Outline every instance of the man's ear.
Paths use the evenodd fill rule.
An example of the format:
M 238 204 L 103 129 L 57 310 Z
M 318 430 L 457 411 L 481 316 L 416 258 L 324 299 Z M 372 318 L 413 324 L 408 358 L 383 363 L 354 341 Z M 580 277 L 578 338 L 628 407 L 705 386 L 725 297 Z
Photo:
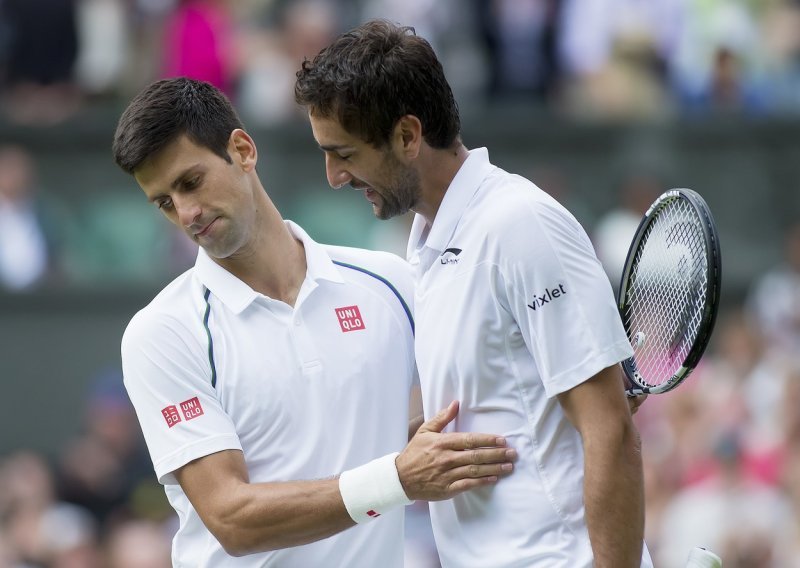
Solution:
M 228 150 L 235 164 L 242 166 L 247 171 L 254 169 L 257 162 L 257 149 L 253 140 L 248 133 L 241 129 L 234 129 L 231 133 L 228 146 Z
M 407 160 L 415 159 L 419 154 L 422 145 L 424 141 L 422 135 L 422 128 L 420 120 L 414 115 L 409 114 L 402 117 L 398 120 L 394 128 L 393 137 L 396 146 Z

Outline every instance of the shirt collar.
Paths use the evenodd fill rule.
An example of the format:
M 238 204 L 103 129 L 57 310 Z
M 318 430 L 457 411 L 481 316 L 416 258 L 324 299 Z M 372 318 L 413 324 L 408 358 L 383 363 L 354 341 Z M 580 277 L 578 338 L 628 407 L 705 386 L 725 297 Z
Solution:
M 423 216 L 416 214 L 411 229 L 407 251 L 408 258 L 412 257 L 415 252 L 424 247 L 430 248 L 440 252 L 444 251 L 471 199 L 485 178 L 495 167 L 490 163 L 487 148 L 477 148 L 469 151 L 469 155 L 459 169 L 446 191 L 437 212 L 433 223 L 426 235 L 427 223 Z
M 240 313 L 261 295 L 245 283 L 211 259 L 201 246 L 198 251 L 195 267 L 195 273 L 201 282 L 234 313 Z M 304 245 L 307 269 L 303 287 L 312 282 L 315 287 L 318 280 L 327 280 L 343 284 L 344 280 L 323 246 L 315 242 L 304 230 L 294 223 L 288 220 L 284 222 L 292 235 Z

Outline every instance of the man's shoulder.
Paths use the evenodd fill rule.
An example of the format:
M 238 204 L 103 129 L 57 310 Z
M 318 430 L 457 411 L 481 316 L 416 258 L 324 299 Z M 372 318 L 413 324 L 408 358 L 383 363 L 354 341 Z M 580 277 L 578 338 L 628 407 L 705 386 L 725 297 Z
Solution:
M 473 214 L 481 218 L 482 224 L 491 232 L 513 236 L 523 229 L 540 223 L 565 225 L 576 227 L 578 222 L 570 211 L 548 193 L 526 178 L 499 170 L 489 176 L 477 196 L 472 208 Z
M 136 331 L 151 333 L 174 322 L 186 321 L 188 316 L 196 312 L 201 304 L 205 301 L 203 295 L 204 288 L 197 279 L 193 277 L 193 269 L 189 269 L 166 285 L 150 302 L 139 310 L 131 319 L 126 329 L 126 336 Z
M 412 281 L 413 277 L 412 270 L 406 260 L 393 253 L 359 248 L 334 245 L 324 245 L 332 261 L 339 266 L 352 269 L 356 271 L 373 275 L 390 281 L 397 280 L 401 283 L 406 280 Z

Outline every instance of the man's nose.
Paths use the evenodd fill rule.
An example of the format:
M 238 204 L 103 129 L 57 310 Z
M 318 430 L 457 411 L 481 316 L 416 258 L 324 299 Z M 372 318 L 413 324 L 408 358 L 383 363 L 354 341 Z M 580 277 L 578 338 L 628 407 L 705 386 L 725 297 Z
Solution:
M 335 189 L 338 189 L 351 181 L 352 177 L 347 171 L 338 164 L 336 159 L 326 155 L 326 173 L 328 182 L 331 187 Z
M 177 195 L 173 197 L 173 202 L 181 227 L 190 227 L 201 215 L 202 209 L 196 199 L 183 195 L 184 196 Z

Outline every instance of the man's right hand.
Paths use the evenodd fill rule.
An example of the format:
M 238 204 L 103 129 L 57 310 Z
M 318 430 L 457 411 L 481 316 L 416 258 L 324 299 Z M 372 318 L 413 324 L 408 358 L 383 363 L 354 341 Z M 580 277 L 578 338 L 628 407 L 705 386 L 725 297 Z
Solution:
M 511 473 L 517 455 L 516 450 L 507 447 L 504 437 L 491 434 L 471 433 L 442 433 L 443 429 L 457 416 L 459 407 L 457 401 L 453 401 L 450 405 L 422 425 L 395 461 L 399 477 L 408 498 L 412 500 L 437 501 L 447 499 L 467 490 L 498 482 L 499 477 Z

